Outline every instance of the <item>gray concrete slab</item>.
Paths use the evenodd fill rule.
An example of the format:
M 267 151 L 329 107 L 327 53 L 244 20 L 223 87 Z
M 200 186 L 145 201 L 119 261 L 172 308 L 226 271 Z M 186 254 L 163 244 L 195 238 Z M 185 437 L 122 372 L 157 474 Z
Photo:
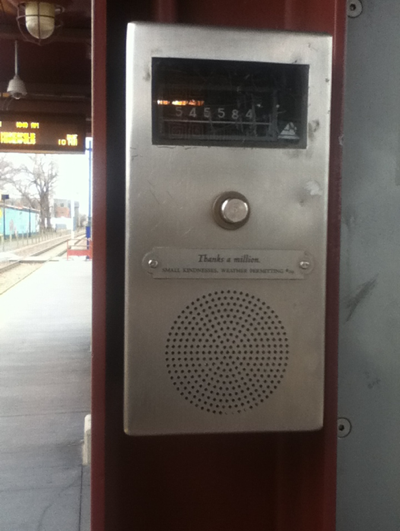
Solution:
M 69 412 L 84 413 L 87 409 L 88 393 L 90 389 L 80 386 L 83 369 L 86 374 L 90 371 L 90 358 L 84 362 L 71 360 L 66 366 L 56 364 L 45 367 L 30 365 L 28 369 L 21 367 L 14 367 L 11 375 L 7 377 L 7 368 L 2 372 L 0 378 L 0 402 L 4 408 L 4 416 L 24 415 L 29 414 L 65 413 Z M 41 378 L 47 381 L 44 388 L 40 383 Z M 71 397 L 71 387 L 77 390 Z M 9 392 L 13 391 L 12 397 Z
M 64 488 L 58 489 L 31 489 L 15 492 L 2 492 L 0 500 L 0 510 L 1 516 L 0 531 L 60 531 L 79 530 L 80 520 L 80 503 L 81 489 L 79 483 L 77 486 L 69 485 Z
M 82 485 L 81 500 L 80 524 L 79 531 L 90 531 L 90 485 Z
M 0 297 L 0 531 L 89 531 L 90 470 L 82 465 L 82 450 L 84 419 L 90 408 L 91 263 L 78 261 L 48 263 Z
M 20 467 L 15 466 L 11 467 L 2 467 L 0 481 L 0 501 L 2 493 L 6 491 L 10 492 L 14 491 L 36 489 L 45 489 L 52 488 L 56 489 L 63 488 L 69 485 L 83 483 L 83 477 L 82 468 L 79 464 L 75 467 L 66 466 L 64 467 L 49 467 L 44 465 L 41 468 L 43 473 L 38 476 L 37 471 L 38 465 L 30 466 L 27 459 L 21 464 L 25 465 Z

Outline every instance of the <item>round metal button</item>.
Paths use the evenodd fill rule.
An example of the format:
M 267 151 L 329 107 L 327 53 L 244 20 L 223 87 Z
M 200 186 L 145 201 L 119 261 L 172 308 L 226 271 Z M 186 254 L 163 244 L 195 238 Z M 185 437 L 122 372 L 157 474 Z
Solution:
M 235 230 L 239 229 L 246 224 L 250 216 L 251 210 L 249 202 L 245 196 L 238 192 L 234 191 L 228 191 L 219 195 L 214 201 L 212 210 L 215 222 L 221 227 L 227 230 Z
M 229 198 L 225 199 L 221 205 L 221 216 L 226 222 L 234 224 L 241 223 L 248 217 L 249 211 L 249 206 L 246 201 L 238 198 Z

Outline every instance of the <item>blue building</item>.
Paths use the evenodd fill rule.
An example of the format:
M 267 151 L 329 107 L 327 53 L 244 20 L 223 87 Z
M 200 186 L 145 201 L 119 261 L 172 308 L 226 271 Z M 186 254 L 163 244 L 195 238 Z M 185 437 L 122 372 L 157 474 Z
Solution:
M 30 235 L 38 233 L 40 230 L 40 218 L 39 211 L 24 207 L 6 206 L 3 204 L 0 209 L 0 235 L 6 239 L 13 237 L 25 235 Z

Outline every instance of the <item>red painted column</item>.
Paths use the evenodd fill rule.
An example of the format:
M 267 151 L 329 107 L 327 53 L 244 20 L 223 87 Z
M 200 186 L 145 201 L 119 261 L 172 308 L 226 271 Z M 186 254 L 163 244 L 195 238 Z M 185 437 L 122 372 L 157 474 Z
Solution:
M 92 422 L 91 479 L 91 530 L 104 531 L 106 505 L 105 492 L 105 468 L 106 450 L 105 445 L 106 423 L 106 289 L 107 278 L 106 271 L 106 144 L 107 137 L 106 103 L 106 0 L 94 0 L 92 28 L 93 33 L 92 52 L 92 76 L 93 88 L 92 92 L 93 112 L 92 121 L 93 143 L 93 208 L 92 235 L 94 244 L 93 250 L 92 331 Z
M 340 0 L 215 0 L 162 0 L 112 3 L 105 0 L 94 0 L 94 259 L 92 474 L 92 531 L 187 531 L 267 531 L 335 531 L 336 430 L 338 306 L 341 147 L 346 0 Z M 327 32 L 334 37 L 329 215 L 328 285 L 327 290 L 325 424 L 321 432 L 289 434 L 211 435 L 182 437 L 133 438 L 125 435 L 122 428 L 123 344 L 123 299 L 124 121 L 124 44 L 126 23 L 132 20 L 151 20 L 168 22 Z
M 177 0 L 153 0 L 153 20 L 160 22 L 167 23 L 172 23 L 177 22 Z

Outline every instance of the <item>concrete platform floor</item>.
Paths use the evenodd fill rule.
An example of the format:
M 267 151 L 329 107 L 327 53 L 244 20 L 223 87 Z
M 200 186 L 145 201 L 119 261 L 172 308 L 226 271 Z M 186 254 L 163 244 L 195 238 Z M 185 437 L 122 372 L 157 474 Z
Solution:
M 88 467 L 82 466 L 82 447 L 85 415 L 90 412 L 90 388 L 91 280 L 91 261 L 61 261 L 48 263 L 5 293 L 0 296 L 0 531 L 89 531 L 90 472 Z

